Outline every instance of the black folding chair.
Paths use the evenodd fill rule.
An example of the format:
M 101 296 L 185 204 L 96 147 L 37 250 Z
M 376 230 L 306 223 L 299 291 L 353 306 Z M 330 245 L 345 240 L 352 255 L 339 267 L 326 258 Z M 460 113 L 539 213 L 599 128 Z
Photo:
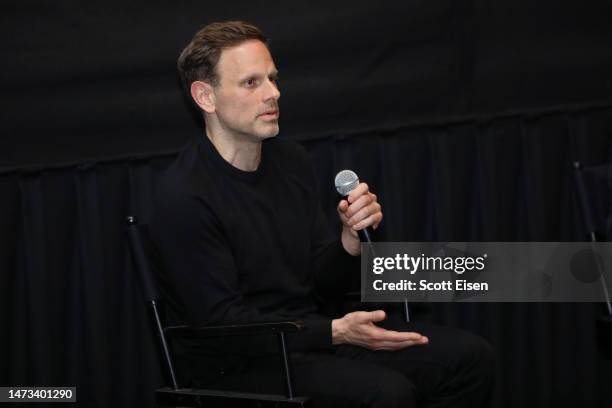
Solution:
M 134 216 L 127 216 L 126 221 L 132 256 L 145 300 L 152 310 L 156 329 L 165 367 L 170 381 L 170 386 L 155 390 L 155 399 L 158 406 L 166 407 L 174 406 L 212 407 L 310 407 L 309 397 L 296 397 L 291 377 L 290 362 L 286 341 L 286 334 L 301 331 L 304 327 L 302 323 L 293 321 L 217 326 L 165 326 L 159 308 L 160 297 L 155 282 L 148 251 L 150 247 L 146 225 L 138 225 L 137 220 Z M 262 334 L 276 335 L 278 339 L 280 357 L 286 395 L 259 394 L 207 389 L 180 388 L 178 384 L 169 343 L 170 338 L 179 338 L 202 339 L 214 337 L 263 335 Z
M 579 162 L 574 162 L 574 174 L 580 205 L 588 240 L 592 242 L 612 241 L 612 163 L 598 166 L 584 166 Z M 612 305 L 605 278 L 605 272 L 599 271 L 606 302 L 607 313 L 600 316 L 597 320 L 597 328 L 601 352 L 607 357 L 612 359 Z

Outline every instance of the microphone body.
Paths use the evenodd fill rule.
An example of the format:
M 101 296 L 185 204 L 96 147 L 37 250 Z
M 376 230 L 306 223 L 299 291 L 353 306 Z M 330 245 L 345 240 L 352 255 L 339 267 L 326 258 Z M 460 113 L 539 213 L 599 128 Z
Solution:
M 364 228 L 364 229 L 357 231 L 359 237 L 361 242 L 370 244 L 371 245 L 373 241 L 371 237 L 372 233 L 372 229 L 369 227 Z

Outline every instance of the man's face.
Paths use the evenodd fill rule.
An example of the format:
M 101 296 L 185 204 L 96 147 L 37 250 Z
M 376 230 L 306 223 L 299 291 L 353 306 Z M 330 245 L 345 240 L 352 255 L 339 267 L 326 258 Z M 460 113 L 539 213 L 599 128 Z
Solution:
M 279 110 L 278 101 L 280 94 L 276 84 L 277 71 L 267 46 L 258 40 L 252 40 L 222 51 L 217 67 L 219 83 L 214 89 L 215 101 L 215 113 L 219 120 L 220 125 L 228 132 L 261 140 L 276 136 L 279 131 Z

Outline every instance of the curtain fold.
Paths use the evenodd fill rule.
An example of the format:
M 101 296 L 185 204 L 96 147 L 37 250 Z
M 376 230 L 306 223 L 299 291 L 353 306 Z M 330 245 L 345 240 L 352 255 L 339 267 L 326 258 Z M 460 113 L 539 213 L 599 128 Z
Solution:
M 63 167 L 27 169 L 0 174 L 0 219 L 1 321 L 9 328 L 1 333 L 3 343 L 0 382 L 5 385 L 77 385 L 79 405 L 90 407 L 151 406 L 154 388 L 164 383 L 161 361 L 149 315 L 138 288 L 125 237 L 124 217 L 131 213 L 145 223 L 152 211 L 155 185 L 174 158 L 173 153 L 86 163 Z M 337 225 L 333 178 L 338 171 L 349 167 L 368 183 L 383 205 L 385 218 L 378 235 L 380 241 L 491 241 L 584 240 L 584 232 L 574 191 L 571 163 L 576 159 L 592 165 L 612 160 L 612 112 L 611 108 L 573 113 L 556 113 L 534 117 L 509 117 L 496 120 L 418 127 L 304 141 L 317 169 L 329 221 Z M 494 407 L 527 406 L 554 407 L 571 403 L 603 407 L 612 400 L 607 384 L 611 381 L 610 363 L 601 359 L 597 350 L 594 320 L 601 309 L 596 304 L 435 304 L 431 320 L 472 330 L 488 338 L 498 351 L 500 380 L 494 398 Z

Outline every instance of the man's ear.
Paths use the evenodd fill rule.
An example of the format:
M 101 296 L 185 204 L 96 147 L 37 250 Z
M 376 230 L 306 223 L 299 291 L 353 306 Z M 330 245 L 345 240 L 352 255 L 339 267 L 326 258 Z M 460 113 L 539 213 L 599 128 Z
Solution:
M 215 113 L 215 97 L 214 90 L 212 86 L 206 82 L 200 81 L 194 81 L 191 85 L 190 89 L 191 95 L 196 104 L 206 113 Z

